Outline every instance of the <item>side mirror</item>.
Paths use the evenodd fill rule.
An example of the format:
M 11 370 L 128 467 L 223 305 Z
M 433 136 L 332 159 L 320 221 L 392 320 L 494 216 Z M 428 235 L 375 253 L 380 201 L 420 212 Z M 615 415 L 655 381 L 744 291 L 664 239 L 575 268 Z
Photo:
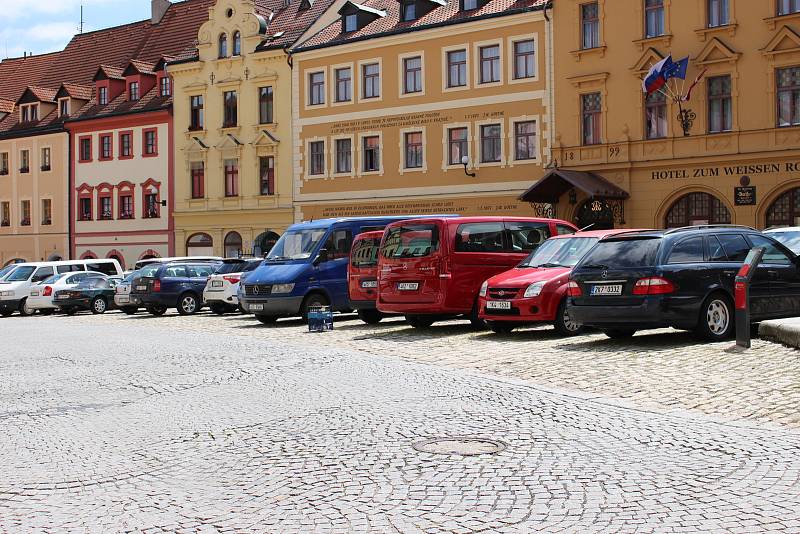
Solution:
M 315 266 L 328 261 L 329 258 L 327 249 L 323 248 L 319 252 L 316 258 L 313 263 Z

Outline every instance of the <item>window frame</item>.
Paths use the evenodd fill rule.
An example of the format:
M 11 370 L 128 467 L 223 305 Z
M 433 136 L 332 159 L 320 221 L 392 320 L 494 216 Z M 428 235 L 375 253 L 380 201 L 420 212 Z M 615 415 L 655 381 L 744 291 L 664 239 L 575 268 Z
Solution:
M 475 87 L 488 87 L 504 84 L 503 60 L 504 48 L 502 40 L 493 40 L 474 43 L 475 57 Z M 493 65 L 496 60 L 497 66 L 496 70 L 497 80 L 484 80 L 483 75 L 483 66 L 486 61 Z M 484 58 L 483 51 L 495 47 L 498 49 L 497 55 L 488 58 Z M 491 70 L 494 75 L 495 67 L 491 66 Z
M 159 155 L 158 144 L 158 128 L 146 128 L 142 130 L 142 157 L 146 158 L 151 157 L 156 157 Z M 152 142 L 153 151 L 148 153 L 148 134 L 153 134 L 153 144 Z
M 534 35 L 529 37 L 511 38 L 509 46 L 511 52 L 510 71 L 509 80 L 518 82 L 525 81 L 534 81 L 538 79 L 538 41 Z M 527 58 L 532 57 L 532 72 L 528 75 L 520 76 L 517 67 L 517 62 L 520 57 L 526 58 L 526 73 L 527 71 Z M 528 42 L 532 43 L 533 49 L 531 52 L 525 52 L 519 55 L 517 51 L 517 45 Z
M 787 0 L 790 4 L 789 10 L 785 12 L 782 12 L 782 7 L 783 3 L 782 0 L 776 0 L 776 16 L 786 16 L 798 13 L 800 13 L 800 1 L 796 0 Z
M 326 150 L 326 144 L 325 139 L 318 138 L 308 139 L 307 148 L 308 162 L 306 172 L 309 177 L 324 177 L 326 174 L 327 165 Z M 317 168 L 314 163 L 320 163 L 321 167 Z M 322 148 L 318 152 L 314 149 L 318 147 Z
M 93 155 L 92 139 L 92 135 L 86 135 L 82 136 L 79 136 L 77 141 L 78 143 L 78 163 L 87 163 L 93 161 L 92 155 Z M 88 147 L 88 157 L 85 157 L 87 153 L 83 150 L 84 146 Z
M 270 155 L 268 156 L 258 156 L 259 196 L 275 196 L 275 156 Z M 266 178 L 264 174 L 265 168 L 264 162 L 267 162 L 266 169 Z M 266 182 L 266 194 L 265 191 L 264 186 Z
M 461 160 L 465 155 L 471 162 L 471 149 L 470 145 L 471 137 L 471 126 L 468 124 L 452 124 L 445 126 L 444 130 L 446 146 L 444 156 L 446 167 L 458 167 L 463 166 Z M 459 157 L 457 161 L 453 161 L 452 157 L 453 153 L 452 150 L 455 144 L 462 145 L 466 148 L 466 154 L 459 150 Z M 453 140 L 452 133 L 457 130 L 464 130 L 465 134 L 464 139 Z
M 353 161 L 354 163 L 354 145 L 352 136 L 346 137 L 338 137 L 333 139 L 333 174 L 343 176 L 353 175 L 354 171 Z M 340 160 L 339 161 L 340 154 L 344 154 L 348 154 L 348 167 L 346 170 L 342 170 L 339 166 Z M 347 151 L 339 151 L 339 143 L 345 141 L 349 142 L 349 146 Z
M 171 81 L 170 77 L 165 75 L 159 78 L 159 95 L 162 97 L 166 97 L 171 96 L 172 91 L 171 86 Z
M 189 131 L 200 131 L 204 130 L 204 95 L 201 94 L 197 95 L 189 95 L 190 103 L 190 118 Z M 199 99 L 199 106 L 195 106 L 195 99 Z
M 32 226 L 33 215 L 32 208 L 32 203 L 31 199 L 20 199 L 20 226 Z
M 776 103 L 776 128 L 787 128 L 800 126 L 800 65 L 794 66 L 787 66 L 775 69 Z M 781 124 L 781 94 L 788 93 L 789 97 L 791 118 L 787 124 Z M 797 74 L 798 84 L 781 87 L 780 82 L 781 73 L 785 71 L 791 71 L 796 69 Z
M 501 165 L 504 164 L 504 156 L 505 152 L 504 147 L 504 121 L 497 122 L 496 120 L 487 120 L 475 124 L 478 129 L 479 162 L 481 166 Z M 497 154 L 497 159 L 487 160 L 484 142 L 487 140 L 493 141 L 498 149 Z M 498 132 L 496 136 L 484 137 L 484 130 L 496 127 Z
M 237 198 L 240 196 L 239 177 L 239 160 L 236 158 L 225 158 L 223 162 L 224 198 Z M 229 164 L 231 162 L 234 164 Z
M 263 86 L 258 88 L 258 96 L 259 94 L 258 102 L 259 124 L 270 124 L 274 123 L 274 91 L 273 86 L 269 85 L 270 86 Z
M 444 48 L 442 62 L 445 71 L 442 76 L 443 82 L 442 92 L 464 90 L 469 88 L 470 82 L 469 53 L 469 46 L 466 44 Z M 451 68 L 458 65 L 459 73 L 459 78 L 463 70 L 464 83 L 460 85 L 451 85 Z M 451 62 L 451 54 L 463 52 L 464 56 L 463 62 Z
M 52 172 L 52 150 L 50 146 L 41 146 L 40 149 L 40 172 Z
M 114 196 L 113 188 L 108 184 L 102 184 L 96 188 L 97 192 L 97 211 L 96 220 L 100 221 L 103 220 L 114 220 L 114 205 L 113 194 Z M 108 201 L 109 208 L 107 216 L 103 209 L 103 201 L 107 199 Z
M 30 173 L 31 167 L 31 162 L 30 149 L 20 149 L 19 153 L 20 155 L 20 166 L 19 173 L 24 174 Z
M 706 83 L 707 89 L 706 93 L 707 119 L 707 134 L 722 134 L 732 132 L 734 127 L 733 84 L 733 77 L 729 74 L 722 73 L 707 78 Z M 722 121 L 728 120 L 731 122 L 727 126 L 723 124 L 721 129 L 717 130 L 712 128 L 713 120 L 712 122 L 713 103 L 718 101 L 722 104 L 720 110 Z M 712 95 L 712 82 L 718 79 L 725 79 L 726 77 L 728 81 L 728 90 L 727 94 L 719 95 Z M 729 113 L 725 114 L 724 104 L 727 100 Z
M 133 102 L 141 99 L 140 89 L 140 85 L 138 81 L 131 81 L 128 85 L 128 100 Z
M 332 96 L 331 94 L 331 105 L 352 103 L 353 97 L 353 91 L 354 85 L 352 64 L 343 64 L 339 65 L 335 65 L 331 67 L 333 75 L 333 82 L 331 85 Z M 340 82 L 345 82 L 346 94 L 347 92 L 346 98 L 340 98 Z M 340 79 L 338 74 L 345 71 L 349 73 L 347 77 Z
M 581 43 L 581 50 L 591 50 L 601 47 L 600 28 L 600 2 L 596 1 L 586 2 L 579 5 L 581 30 L 580 33 Z M 596 12 L 594 18 L 586 18 L 585 8 L 594 6 Z M 587 46 L 587 26 L 590 30 L 591 42 L 591 46 Z
M 706 27 L 708 29 L 725 27 L 730 25 L 730 4 L 729 0 L 706 0 Z M 716 24 L 712 24 L 713 16 L 719 17 L 718 18 L 720 22 Z M 712 5 L 716 2 L 716 6 Z M 716 11 L 716 13 L 712 15 Z
M 109 132 L 107 133 L 102 133 L 98 135 L 98 161 L 110 161 L 114 159 L 113 138 L 113 134 Z M 106 140 L 108 143 L 108 155 L 105 155 L 105 144 Z
M 401 131 L 402 147 L 402 171 L 419 171 L 424 169 L 425 165 L 425 132 L 421 129 L 410 129 Z M 412 145 L 415 148 L 415 152 L 418 152 L 418 165 L 409 165 L 409 149 Z M 409 136 L 413 135 L 419 135 L 419 143 L 409 144 Z
M 648 140 L 666 139 L 669 135 L 669 104 L 668 100 L 664 94 L 659 92 L 654 92 L 649 95 L 645 95 L 643 105 L 644 113 L 644 138 Z M 655 135 L 651 135 L 650 120 L 650 111 L 663 109 L 663 117 L 658 117 L 659 122 L 657 124 Z M 663 100 L 656 102 L 650 100 L 655 95 L 661 95 Z M 663 125 L 663 132 L 661 132 L 660 125 Z
M 46 226 L 52 225 L 53 215 L 52 207 L 53 205 L 52 201 L 53 199 L 49 197 L 45 197 L 40 199 L 41 209 L 41 225 Z
M 223 121 L 222 128 L 238 128 L 238 92 L 235 88 L 229 90 L 223 91 Z
M 666 35 L 666 9 L 664 0 L 642 0 L 644 4 L 644 39 L 652 39 L 662 37 Z M 660 21 L 656 21 L 660 28 L 654 28 L 654 30 L 660 30 L 659 33 L 650 33 L 650 13 L 660 14 Z M 658 2 L 658 5 L 649 6 L 648 2 Z
M 580 93 L 579 98 L 581 125 L 581 140 L 582 146 L 593 146 L 603 144 L 602 133 L 603 96 L 601 91 L 593 91 L 586 93 Z M 598 109 L 586 110 L 586 99 L 596 95 L 599 97 L 599 105 Z M 591 133 L 586 130 L 586 119 L 590 117 L 593 119 L 592 123 L 591 140 L 586 134 Z
M 539 121 L 538 117 L 525 117 L 510 118 L 510 123 L 512 126 L 512 131 L 511 133 L 513 145 L 513 161 L 516 163 L 534 163 L 540 161 L 539 150 Z M 532 135 L 533 140 L 532 157 L 520 158 L 518 150 L 518 139 L 520 135 L 518 131 L 518 126 L 524 124 L 533 124 L 533 133 L 527 133 L 523 135 L 529 139 Z
M 398 56 L 399 80 L 402 80 L 399 84 L 399 97 L 403 98 L 407 97 L 420 96 L 425 94 L 425 64 L 423 51 L 416 51 L 402 54 Z M 410 68 L 408 63 L 415 60 L 419 60 L 419 67 Z M 413 86 L 409 85 L 409 75 L 411 75 L 413 80 Z
M 205 161 L 190 161 L 190 200 L 205 199 Z M 195 166 L 199 163 L 199 168 Z
M 324 69 L 320 70 L 312 70 L 307 72 L 307 78 L 306 78 L 308 87 L 307 96 L 307 107 L 322 107 L 327 105 L 327 101 L 325 92 L 327 84 L 327 71 Z M 315 81 L 315 76 L 321 76 L 321 81 Z
M 383 170 L 382 154 L 383 148 L 382 136 L 380 132 L 364 132 L 359 135 L 360 163 L 359 167 L 361 175 L 381 174 Z M 376 164 L 374 168 L 367 168 L 367 151 L 375 151 L 373 158 Z M 367 141 L 372 139 L 377 139 L 377 145 L 373 147 L 367 148 Z
M 126 130 L 118 132 L 118 141 L 119 145 L 118 158 L 116 159 L 123 160 L 132 159 L 134 156 L 134 151 L 133 130 Z M 125 145 L 124 140 L 126 137 L 129 141 L 127 154 L 125 152 Z
M 382 101 L 383 92 L 382 87 L 383 78 L 382 58 L 372 58 L 370 59 L 360 60 L 358 63 L 360 87 L 358 89 L 358 101 L 373 102 Z M 376 95 L 370 96 L 366 96 L 366 92 L 367 86 L 374 87 L 373 79 L 377 79 L 377 87 L 378 91 Z M 377 66 L 377 74 L 366 75 L 366 69 L 372 66 Z M 369 77 L 370 83 L 366 83 Z
M 117 184 L 117 209 L 118 211 L 117 220 L 135 220 L 135 187 L 133 183 L 126 181 Z M 126 204 L 125 199 L 129 199 L 130 204 L 129 211 L 124 209 Z

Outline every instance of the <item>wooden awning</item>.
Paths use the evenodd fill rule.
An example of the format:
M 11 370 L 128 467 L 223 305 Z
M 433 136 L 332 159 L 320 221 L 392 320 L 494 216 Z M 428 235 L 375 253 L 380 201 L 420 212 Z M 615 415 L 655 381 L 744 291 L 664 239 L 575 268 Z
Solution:
M 573 188 L 579 189 L 591 197 L 609 199 L 626 199 L 630 196 L 628 192 L 618 187 L 600 175 L 592 172 L 578 171 L 559 169 L 551 169 L 539 180 L 518 198 L 523 201 L 537 203 L 550 203 L 555 204 L 562 195 Z

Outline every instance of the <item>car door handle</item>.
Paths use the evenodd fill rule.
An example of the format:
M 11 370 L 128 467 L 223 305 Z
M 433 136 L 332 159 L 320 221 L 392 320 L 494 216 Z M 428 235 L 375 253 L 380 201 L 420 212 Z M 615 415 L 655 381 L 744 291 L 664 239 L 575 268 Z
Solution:
M 723 274 L 728 275 L 734 275 L 738 272 L 737 271 L 731 270 L 725 270 L 724 269 Z

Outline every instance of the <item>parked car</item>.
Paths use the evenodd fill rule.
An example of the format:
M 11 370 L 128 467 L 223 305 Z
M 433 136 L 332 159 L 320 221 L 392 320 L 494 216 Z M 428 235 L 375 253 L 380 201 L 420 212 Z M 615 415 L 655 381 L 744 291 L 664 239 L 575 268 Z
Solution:
M 351 308 L 357 311 L 359 318 L 367 324 L 378 324 L 384 316 L 377 308 L 378 284 L 377 280 L 378 268 L 378 256 L 384 231 L 374 231 L 360 234 L 354 238 L 348 266 L 348 296 Z
M 178 261 L 210 262 L 222 261 L 224 258 L 213 256 L 182 256 L 180 257 L 150 258 L 138 260 L 134 266 L 133 271 L 137 271 L 148 265 L 156 263 L 168 263 Z
M 31 310 L 37 311 L 44 315 L 49 315 L 58 310 L 59 306 L 54 301 L 54 294 L 60 290 L 75 288 L 82 281 L 88 278 L 105 278 L 105 274 L 94 272 L 71 272 L 54 275 L 47 279 L 31 286 L 30 294 L 28 298 L 27 305 Z
M 0 280 L 2 280 L 8 275 L 16 268 L 17 264 L 10 264 L 0 269 Z
M 213 313 L 221 315 L 227 312 L 237 311 L 239 307 L 238 292 L 240 281 L 257 268 L 263 262 L 262 258 L 234 258 L 225 260 L 208 279 L 203 292 L 203 299 Z
M 762 233 L 766 234 L 780 242 L 796 254 L 800 255 L 800 227 L 782 227 L 778 228 L 769 228 Z
M 481 327 L 484 323 L 479 317 L 478 293 L 484 281 L 513 267 L 553 235 L 574 233 L 578 229 L 566 221 L 540 218 L 506 217 L 468 217 L 452 219 L 434 217 L 393 223 L 386 228 L 379 257 L 378 298 L 377 307 L 382 313 L 402 313 L 414 328 L 428 327 L 437 320 L 461 316 L 468 317 L 475 327 Z
M 348 297 L 347 266 L 353 238 L 364 232 L 381 230 L 389 223 L 410 218 L 409 216 L 389 216 L 385 217 L 373 217 L 326 219 L 292 225 L 276 243 L 262 264 L 240 285 L 239 299 L 244 309 L 254 314 L 258 320 L 265 324 L 272 323 L 282 316 L 301 316 L 305 321 L 309 308 L 316 306 L 330 306 L 333 311 L 350 311 L 350 305 Z
M 116 284 L 114 298 L 114 302 L 116 307 L 128 315 L 132 315 L 138 312 L 141 302 L 139 298 L 131 295 L 132 285 L 134 278 L 138 276 L 138 271 L 134 271 L 127 274 L 120 282 Z
M 603 237 L 631 231 L 618 229 L 590 231 L 552 236 L 514 268 L 493 277 L 484 282 L 479 291 L 480 318 L 486 321 L 490 329 L 497 333 L 508 333 L 518 326 L 541 323 L 552 323 L 558 333 L 565 336 L 576 335 L 583 331 L 583 327 L 571 320 L 567 308 L 567 285 L 572 267 Z
M 102 314 L 115 307 L 114 302 L 114 289 L 118 280 L 103 276 L 91 276 L 82 280 L 74 287 L 67 289 L 61 289 L 55 292 L 53 300 L 64 313 L 71 315 L 82 310 L 88 310 L 95 314 Z
M 181 315 L 192 315 L 201 310 L 203 306 L 202 296 L 207 280 L 221 263 L 219 262 L 171 262 L 169 263 L 157 263 L 146 266 L 139 271 L 139 275 L 134 278 L 132 295 L 138 297 L 149 313 L 153 315 L 162 315 L 170 308 L 176 308 Z
M 734 279 L 746 256 L 752 247 L 765 247 L 766 253 L 757 268 L 750 288 L 750 309 L 753 322 L 774 318 L 800 315 L 800 261 L 796 255 L 776 240 L 751 228 L 731 225 L 710 225 L 657 231 L 643 231 L 614 235 L 603 239 L 574 267 L 568 287 L 568 313 L 575 322 L 600 329 L 612 338 L 630 337 L 638 330 L 669 327 L 694 331 L 699 338 L 716 341 L 730 337 L 734 332 Z

